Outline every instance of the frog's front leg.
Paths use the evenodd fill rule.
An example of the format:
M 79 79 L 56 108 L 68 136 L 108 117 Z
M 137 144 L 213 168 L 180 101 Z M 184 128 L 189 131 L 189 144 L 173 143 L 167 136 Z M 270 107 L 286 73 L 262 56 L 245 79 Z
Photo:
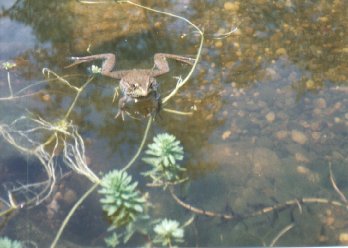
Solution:
M 121 115 L 122 120 L 124 121 L 124 119 L 125 107 L 127 103 L 130 99 L 128 96 L 124 96 L 120 98 L 118 104 L 118 108 L 119 108 L 117 113 L 114 118 L 116 119 Z
M 161 53 L 156 53 L 154 56 L 154 65 L 156 69 L 154 70 L 153 71 L 153 76 L 155 77 L 166 73 L 169 72 L 170 69 L 168 63 L 167 58 L 176 60 L 193 66 L 195 59 L 188 57 L 180 56 L 180 55 Z
M 80 57 L 72 57 L 70 58 L 75 62 L 65 68 L 68 68 L 77 65 L 81 63 L 89 62 L 95 60 L 99 60 L 99 59 L 103 60 L 101 71 L 102 75 L 117 79 L 120 79 L 125 75 L 126 71 L 112 71 L 116 63 L 116 58 L 114 54 L 109 53 L 105 54 L 100 54 L 88 56 Z

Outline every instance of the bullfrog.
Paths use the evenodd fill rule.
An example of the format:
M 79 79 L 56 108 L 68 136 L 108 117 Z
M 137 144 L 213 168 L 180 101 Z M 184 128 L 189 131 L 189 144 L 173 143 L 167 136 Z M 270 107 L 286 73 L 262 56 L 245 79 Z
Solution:
M 116 118 L 121 115 L 124 120 L 124 110 L 127 103 L 134 100 L 135 102 L 152 94 L 160 101 L 159 95 L 157 91 L 159 85 L 155 78 L 170 71 L 167 59 L 173 59 L 186 64 L 193 65 L 195 60 L 192 58 L 173 54 L 161 53 L 156 53 L 154 56 L 154 65 L 152 69 L 143 69 L 121 70 L 113 70 L 116 63 L 116 56 L 111 53 L 105 53 L 82 57 L 70 57 L 75 62 L 67 67 L 70 67 L 82 63 L 89 62 L 95 60 L 103 60 L 102 66 L 100 72 L 102 75 L 120 80 L 119 84 L 123 97 L 120 98 L 119 103 L 119 110 L 115 117 Z

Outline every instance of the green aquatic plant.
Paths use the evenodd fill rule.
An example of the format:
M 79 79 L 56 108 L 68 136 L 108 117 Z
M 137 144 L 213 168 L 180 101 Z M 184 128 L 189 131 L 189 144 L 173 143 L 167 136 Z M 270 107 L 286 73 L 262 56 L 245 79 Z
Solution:
M 16 67 L 17 66 L 16 63 L 7 61 L 8 62 L 3 62 L 2 64 L 2 68 L 8 71 L 9 70 L 10 70 Z
M 99 67 L 95 65 L 92 65 L 90 69 L 92 74 L 101 74 L 102 69 Z
M 23 246 L 21 242 L 14 240 L 12 240 L 6 237 L 0 237 L 0 247 L 3 248 L 22 248 Z
M 132 177 L 125 172 L 114 170 L 107 174 L 103 177 L 100 183 L 101 188 L 98 192 L 104 196 L 100 200 L 103 210 L 105 211 L 112 221 L 112 223 L 115 228 L 123 226 L 128 224 L 136 220 L 140 216 L 144 214 L 144 208 L 145 200 L 143 196 L 136 189 L 138 182 L 132 182 Z
M 148 148 L 145 152 L 146 155 L 142 160 L 146 163 L 152 166 L 151 170 L 144 173 L 145 176 L 151 177 L 154 183 L 173 182 L 181 179 L 180 176 L 181 172 L 185 170 L 176 162 L 183 160 L 184 153 L 183 148 L 180 143 L 175 136 L 167 133 L 162 133 L 155 136 L 152 143 L 148 145 Z
M 155 237 L 153 241 L 156 244 L 160 244 L 163 246 L 167 246 L 171 247 L 174 243 L 181 243 L 183 242 L 184 234 L 184 230 L 180 225 L 178 221 L 174 220 L 163 219 L 161 222 L 154 227 Z
M 111 247 L 113 248 L 118 247 L 116 246 L 120 244 L 119 239 L 119 237 L 117 233 L 115 232 L 113 232 L 113 233 L 104 239 L 105 243 L 106 243 L 107 247 Z

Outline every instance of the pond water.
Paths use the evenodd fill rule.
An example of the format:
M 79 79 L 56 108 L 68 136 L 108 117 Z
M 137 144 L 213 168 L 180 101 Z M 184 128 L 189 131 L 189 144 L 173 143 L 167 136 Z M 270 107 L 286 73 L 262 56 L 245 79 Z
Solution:
M 176 202 L 168 189 L 148 187 L 142 173 L 148 169 L 140 157 L 127 172 L 139 183 L 138 190 L 149 195 L 149 215 L 154 219 L 165 218 L 178 220 L 182 225 L 194 215 L 194 220 L 185 227 L 184 241 L 179 246 L 289 246 L 348 245 L 347 201 L 344 196 L 348 189 L 348 64 L 348 2 L 343 0 L 327 1 L 264 0 L 246 1 L 157 1 L 145 0 L 143 5 L 185 17 L 204 30 L 205 38 L 200 58 L 192 77 L 164 107 L 194 114 L 182 115 L 161 111 L 151 126 L 146 142 L 150 143 L 156 134 L 166 132 L 175 135 L 184 147 L 184 159 L 180 166 L 186 168 L 187 181 L 174 187 L 175 193 L 185 204 L 186 208 Z M 84 86 L 90 75 L 87 64 L 66 68 L 70 64 L 69 57 L 114 52 L 117 56 L 117 70 L 153 68 L 154 54 L 160 52 L 194 57 L 199 49 L 200 36 L 192 26 L 179 19 L 145 10 L 132 5 L 115 3 L 83 4 L 76 1 L 42 1 L 6 0 L 0 2 L 0 60 L 2 64 L 8 61 L 16 64 L 15 69 L 0 69 L 0 100 L 1 126 L 0 153 L 1 213 L 9 208 L 11 197 L 23 207 L 6 216 L 1 215 L 0 236 L 22 241 L 30 241 L 38 247 L 48 247 L 52 242 L 63 220 L 76 201 L 91 187 L 90 176 L 79 175 L 63 165 L 61 142 L 55 148 L 52 142 L 42 146 L 45 152 L 55 154 L 44 163 L 51 163 L 58 178 L 51 191 L 38 195 L 43 186 L 34 184 L 47 180 L 47 173 L 38 153 L 30 152 L 52 138 L 52 122 L 65 131 L 70 122 L 77 128 L 86 150 L 86 163 L 96 176 L 114 169 L 122 169 L 139 149 L 147 123 L 147 118 L 114 118 L 118 110 L 117 100 L 113 102 L 116 80 L 100 75 Z M 100 196 L 94 191 L 75 213 L 65 229 L 58 247 L 105 247 L 104 239 L 108 234 L 108 222 L 99 203 Z M 179 76 L 184 77 L 189 73 L 191 66 L 170 60 L 170 72 L 157 78 L 162 98 L 168 95 L 175 86 Z M 131 246 L 151 245 L 151 235 L 138 232 L 124 245 Z M 68 83 L 58 80 L 53 74 L 41 73 L 45 67 L 65 78 Z M 232 218 L 212 217 L 204 210 L 223 214 Z M 71 112 L 67 113 L 74 99 L 78 99 Z M 235 29 L 234 33 L 224 37 L 220 35 Z M 58 122 L 65 117 L 66 122 Z

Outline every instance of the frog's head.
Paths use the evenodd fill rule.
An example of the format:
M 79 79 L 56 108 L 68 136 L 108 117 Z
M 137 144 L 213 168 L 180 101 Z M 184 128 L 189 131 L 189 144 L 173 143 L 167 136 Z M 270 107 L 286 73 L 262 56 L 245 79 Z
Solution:
M 126 79 L 122 80 L 121 85 L 125 94 L 132 97 L 141 97 L 148 96 L 151 92 L 156 91 L 157 91 L 158 85 L 158 84 L 154 77 L 148 76 L 144 77 L 133 77 L 132 80 L 127 80 L 126 82 Z

